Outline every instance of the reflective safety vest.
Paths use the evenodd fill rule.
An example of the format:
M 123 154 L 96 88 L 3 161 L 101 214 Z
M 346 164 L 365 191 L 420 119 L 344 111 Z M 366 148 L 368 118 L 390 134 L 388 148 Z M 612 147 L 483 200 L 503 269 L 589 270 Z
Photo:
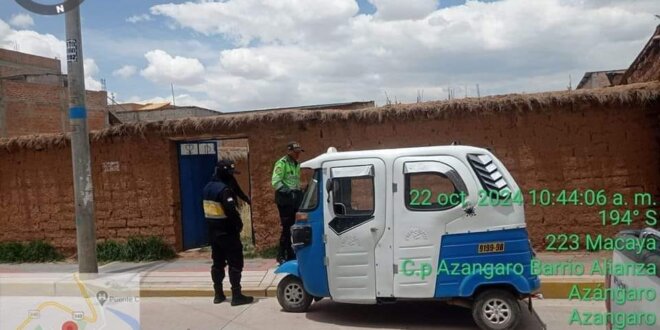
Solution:
M 219 197 L 222 192 L 227 186 L 223 182 L 217 181 L 210 181 L 205 187 L 203 191 L 203 206 L 206 219 L 226 219 L 227 217 L 221 203 L 218 201 Z
M 285 187 L 294 190 L 300 189 L 300 163 L 294 161 L 288 155 L 281 158 L 275 163 L 272 176 L 272 185 L 275 190 L 279 190 L 280 188 Z

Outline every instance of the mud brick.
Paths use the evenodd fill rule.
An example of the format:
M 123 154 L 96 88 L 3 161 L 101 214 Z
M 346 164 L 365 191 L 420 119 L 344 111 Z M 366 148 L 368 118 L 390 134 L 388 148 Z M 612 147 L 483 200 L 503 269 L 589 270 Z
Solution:
M 146 227 L 150 226 L 150 219 L 140 218 L 133 218 L 135 219 L 131 219 L 127 220 L 127 227 L 131 228 L 142 227 Z
M 56 230 L 54 231 L 44 231 L 43 234 L 45 238 L 49 239 L 60 238 L 64 237 L 64 232 L 60 230 Z
M 65 221 L 59 222 L 61 230 L 62 229 L 76 229 L 76 225 L 75 221 L 71 220 L 73 221 Z
M 55 232 L 60 230 L 61 228 L 61 223 L 58 221 L 47 221 L 39 224 L 39 227 L 43 230 L 47 231 L 48 232 Z
M 140 232 L 138 228 L 119 228 L 121 229 L 117 229 L 117 237 L 126 238 L 139 235 Z
M 163 235 L 163 228 L 161 227 L 142 227 L 140 228 L 139 229 L 139 234 L 145 236 L 159 236 L 159 237 Z
M 112 218 L 105 221 L 104 222 L 104 227 L 109 228 L 125 228 L 127 225 L 127 220 L 124 218 Z

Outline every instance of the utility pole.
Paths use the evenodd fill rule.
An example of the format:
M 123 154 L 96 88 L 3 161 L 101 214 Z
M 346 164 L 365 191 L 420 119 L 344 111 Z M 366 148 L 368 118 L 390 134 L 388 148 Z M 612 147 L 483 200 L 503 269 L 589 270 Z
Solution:
M 176 106 L 175 100 L 175 96 L 174 91 L 173 83 L 171 83 L 171 87 L 172 99 L 172 105 L 175 106 Z
M 66 35 L 68 74 L 69 104 L 69 113 L 71 133 L 71 144 L 75 201 L 75 215 L 77 239 L 77 254 L 79 266 L 79 273 L 98 273 L 96 249 L 96 236 L 92 174 L 91 169 L 90 144 L 87 123 L 87 111 L 85 103 L 85 92 L 84 69 L 80 12 L 80 8 L 76 7 L 66 12 Z

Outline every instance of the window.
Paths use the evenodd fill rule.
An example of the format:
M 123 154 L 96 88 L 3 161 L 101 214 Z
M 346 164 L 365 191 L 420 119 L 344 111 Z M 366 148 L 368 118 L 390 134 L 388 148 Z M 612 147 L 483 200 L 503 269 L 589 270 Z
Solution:
M 334 211 L 337 216 L 353 216 L 372 215 L 374 212 L 374 184 L 372 175 L 363 177 L 351 177 L 337 178 L 333 179 L 333 207 Z
M 313 177 L 308 186 L 306 190 L 300 207 L 300 211 L 304 212 L 308 212 L 314 210 L 318 206 L 319 194 L 318 182 L 319 180 L 321 169 L 316 169 L 313 175 Z
M 405 204 L 408 209 L 419 211 L 433 211 L 450 209 L 463 204 L 466 200 L 467 194 L 467 190 L 462 180 L 456 171 L 452 168 L 442 163 L 436 162 L 415 162 L 405 164 Z
M 327 224 L 337 235 L 341 235 L 373 219 L 374 219 L 375 205 L 374 170 L 373 165 L 358 165 L 360 166 L 336 167 L 331 169 L 331 174 L 332 180 L 328 189 L 332 192 L 328 202 L 332 201 L 332 209 L 335 217 Z

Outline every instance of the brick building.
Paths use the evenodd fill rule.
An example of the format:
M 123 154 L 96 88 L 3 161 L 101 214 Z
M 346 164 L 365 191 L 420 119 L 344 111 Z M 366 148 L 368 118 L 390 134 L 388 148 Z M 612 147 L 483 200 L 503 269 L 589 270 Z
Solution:
M 202 117 L 220 115 L 221 112 L 216 111 L 195 106 L 176 106 L 169 103 L 150 103 L 146 104 L 130 103 L 124 104 L 114 104 L 110 106 L 111 118 L 111 124 L 127 123 L 134 122 L 147 122 L 195 117 Z
M 634 83 L 660 80 L 660 25 L 658 25 L 654 33 L 649 40 L 638 56 L 633 62 L 622 78 L 623 83 Z
M 129 103 L 123 104 L 110 105 L 111 119 L 111 124 L 138 122 L 149 122 L 176 119 L 215 116 L 222 115 L 223 112 L 203 108 L 195 106 L 176 106 L 169 103 L 151 103 L 147 104 Z M 246 111 L 241 112 L 248 113 L 268 111 L 303 110 L 343 110 L 369 108 L 375 107 L 375 101 L 359 101 L 355 102 L 351 102 L 327 104 L 311 105 L 281 108 L 276 108 Z
M 0 137 L 14 137 L 24 135 L 47 133 L 58 133 L 67 132 L 69 128 L 68 111 L 68 92 L 66 75 L 62 74 L 60 61 L 58 60 L 2 49 L 0 49 Z M 93 130 L 104 129 L 108 124 L 107 95 L 106 91 L 87 91 L 86 100 L 88 111 L 89 128 Z
M 660 80 L 660 25 L 658 25 L 653 34 L 642 50 L 633 62 L 627 69 L 604 71 L 586 72 L 576 89 L 584 89 L 608 87 L 624 84 L 646 82 Z
M 586 89 L 608 87 L 615 86 L 621 84 L 623 76 L 627 70 L 613 70 L 609 71 L 604 71 L 586 72 L 584 76 L 579 83 L 576 89 Z

